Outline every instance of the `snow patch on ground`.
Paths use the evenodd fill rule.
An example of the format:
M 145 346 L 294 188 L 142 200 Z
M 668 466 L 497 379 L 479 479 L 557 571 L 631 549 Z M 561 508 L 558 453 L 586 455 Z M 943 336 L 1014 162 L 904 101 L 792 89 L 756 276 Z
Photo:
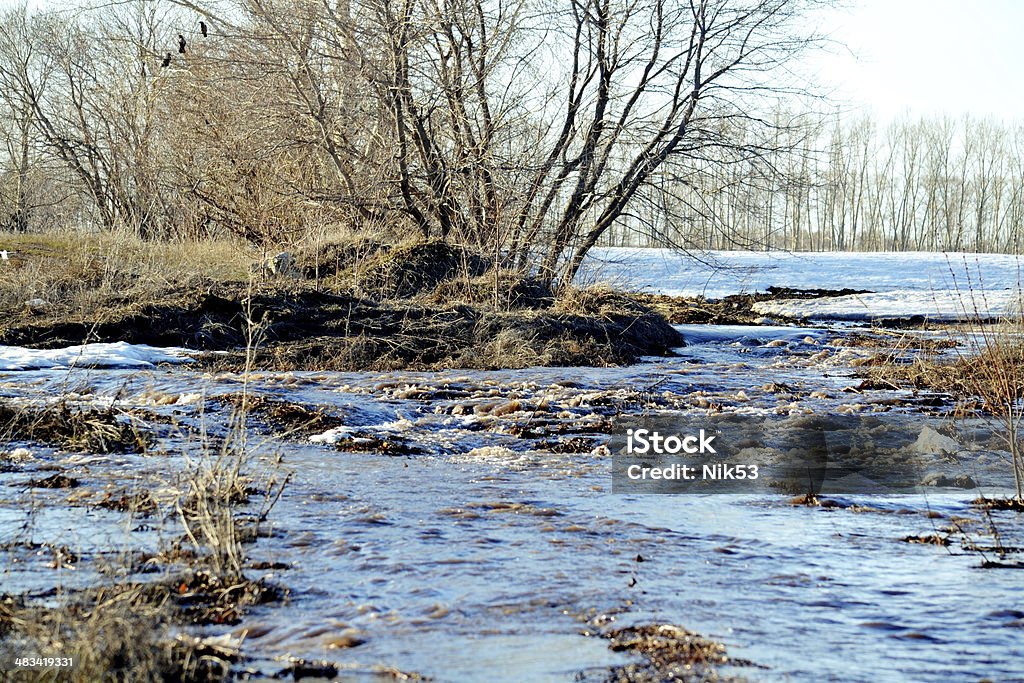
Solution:
M 867 290 L 870 294 L 803 300 L 779 300 L 755 304 L 754 310 L 763 315 L 798 317 L 803 319 L 858 321 L 919 316 L 938 321 L 1001 317 L 1021 311 L 1021 258 L 1015 255 L 995 254 L 917 252 L 845 253 L 807 253 L 716 251 L 687 254 L 656 248 L 596 248 L 585 262 L 578 280 L 582 284 L 603 282 L 628 289 L 679 296 L 702 296 L 715 300 L 729 295 L 765 291 L 771 286 L 796 289 Z
M 910 290 L 930 293 L 934 291 L 996 291 L 1020 288 L 1022 261 L 1015 255 L 933 252 L 809 253 L 721 251 L 695 252 L 692 257 L 666 248 L 595 248 L 585 261 L 578 280 L 582 284 L 604 282 L 632 289 L 681 296 L 703 296 L 712 299 L 745 292 L 765 291 L 770 286 L 804 289 L 850 289 L 890 292 Z
M 753 310 L 763 315 L 793 317 L 816 320 L 861 321 L 885 318 L 903 318 L 919 315 L 933 321 L 950 321 L 979 318 L 984 319 L 997 318 L 1020 313 L 1022 296 L 1018 289 L 976 292 L 895 290 L 888 292 L 801 300 L 789 299 L 754 303 Z
M 0 371 L 19 371 L 41 369 L 81 367 L 106 368 L 151 368 L 160 363 L 183 363 L 192 361 L 189 350 L 178 348 L 159 348 L 146 345 L 136 345 L 125 342 L 97 343 L 74 346 L 58 349 L 41 350 L 14 346 L 0 346 Z

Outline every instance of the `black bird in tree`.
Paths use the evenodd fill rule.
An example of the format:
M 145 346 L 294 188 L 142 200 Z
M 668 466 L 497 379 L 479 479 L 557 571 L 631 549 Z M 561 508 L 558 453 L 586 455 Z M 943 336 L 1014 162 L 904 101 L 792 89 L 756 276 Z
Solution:
M 167 52 L 161 63 L 161 68 L 165 68 L 169 66 L 171 62 L 171 57 L 172 59 L 171 53 Z
M 182 34 L 178 34 L 178 52 L 181 54 L 185 54 L 186 50 L 186 40 Z
M 208 37 L 208 28 L 206 23 L 202 20 L 199 22 L 201 35 L 204 37 Z

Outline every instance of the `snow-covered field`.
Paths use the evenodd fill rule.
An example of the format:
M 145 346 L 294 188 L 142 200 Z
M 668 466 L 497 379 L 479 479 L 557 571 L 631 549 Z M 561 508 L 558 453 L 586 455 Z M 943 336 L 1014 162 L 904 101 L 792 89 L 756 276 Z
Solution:
M 803 253 L 719 251 L 686 255 L 663 249 L 631 248 L 606 248 L 595 250 L 579 279 L 583 282 L 604 282 L 623 287 L 678 296 L 703 296 L 713 299 L 735 294 L 763 291 L 772 286 L 802 289 L 865 289 L 873 294 L 810 300 L 764 302 L 756 309 L 767 315 L 788 315 L 823 320 L 867 320 L 875 318 L 921 315 L 937 320 L 1000 316 L 1017 311 L 1020 298 L 1021 258 L 1015 255 L 919 252 L 897 253 Z
M 757 312 L 768 316 L 777 315 L 819 320 L 862 321 L 883 318 L 904 318 L 918 314 L 932 321 L 951 321 L 996 318 L 1021 313 L 1021 290 L 1008 289 L 965 292 L 951 291 L 927 291 L 905 290 L 813 299 L 795 299 L 757 302 L 752 308 Z

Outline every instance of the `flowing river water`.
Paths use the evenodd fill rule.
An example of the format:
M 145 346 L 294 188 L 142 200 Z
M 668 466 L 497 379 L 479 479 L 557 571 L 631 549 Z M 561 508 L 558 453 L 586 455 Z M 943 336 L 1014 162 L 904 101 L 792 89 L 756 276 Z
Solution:
M 254 423 L 250 442 L 268 460 L 278 454 L 293 477 L 271 516 L 271 533 L 250 548 L 253 559 L 288 567 L 261 571 L 291 591 L 286 604 L 259 606 L 235 627 L 207 627 L 207 633 L 246 635 L 243 651 L 255 669 L 284 656 L 329 659 L 342 667 L 341 680 L 376 680 L 392 667 L 443 681 L 602 681 L 610 668 L 630 660 L 587 632 L 594 623 L 675 623 L 726 643 L 731 655 L 757 664 L 727 671 L 753 680 L 870 681 L 1024 680 L 1024 605 L 1020 570 L 979 568 L 983 557 L 960 547 L 903 543 L 907 535 L 931 534 L 954 518 L 979 518 L 970 504 L 977 492 L 940 489 L 926 495 L 840 497 L 843 508 L 792 506 L 785 495 L 624 495 L 611 493 L 606 417 L 617 411 L 736 411 L 751 414 L 804 410 L 832 413 L 886 411 L 926 420 L 912 393 L 897 391 L 842 392 L 858 383 L 854 363 L 875 351 L 844 344 L 845 330 L 703 326 L 681 329 L 691 342 L 677 356 L 619 368 L 412 373 L 260 373 L 246 380 L 252 394 L 325 409 L 341 417 L 345 427 L 317 438 L 280 437 Z M 97 568 L 119 553 L 156 548 L 168 533 L 114 511 L 64 504 L 70 493 L 20 487 L 30 472 L 57 465 L 92 490 L 170 478 L 195 442 L 164 425 L 162 450 L 150 455 L 70 455 L 35 446 L 31 463 L 0 473 L 1 592 L 43 594 L 54 586 L 73 587 L 98 580 Z M 36 402 L 61 394 L 68 400 L 140 408 L 183 425 L 221 429 L 229 409 L 216 398 L 241 392 L 243 378 L 175 367 L 149 370 L 44 370 L 0 374 L 0 395 Z M 330 442 L 351 435 L 391 438 L 404 444 L 409 454 L 338 451 Z M 48 558 L 24 550 L 42 543 L 64 543 L 80 558 L 72 568 L 53 568 Z M 992 513 L 1003 543 L 1020 545 L 1022 523 L 1015 513 Z M 567 453 L 551 443 L 583 437 L 586 446 Z

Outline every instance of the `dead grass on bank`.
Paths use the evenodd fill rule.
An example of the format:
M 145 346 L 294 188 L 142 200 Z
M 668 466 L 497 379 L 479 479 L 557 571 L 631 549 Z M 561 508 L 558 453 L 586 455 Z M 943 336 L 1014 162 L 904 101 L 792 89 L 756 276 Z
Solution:
M 65 591 L 59 587 L 44 601 L 0 595 L 0 662 L 7 663 L 17 656 L 71 657 L 77 663 L 73 669 L 50 669 L 0 673 L 2 680 L 91 682 L 100 681 L 162 681 L 209 682 L 229 679 L 233 665 L 241 659 L 239 638 L 197 638 L 183 629 L 190 624 L 236 624 L 250 607 L 283 600 L 288 591 L 264 580 L 246 577 L 246 545 L 256 540 L 290 478 L 279 458 L 258 457 L 256 446 L 248 442 L 248 404 L 244 394 L 231 415 L 227 437 L 215 439 L 203 433 L 201 442 L 184 450 L 186 465 L 177 482 L 178 493 L 167 500 L 149 495 L 133 495 L 115 508 L 134 518 L 144 516 L 173 522 L 169 537 L 177 539 L 154 555 L 145 558 L 129 553 L 96 569 L 113 582 L 82 590 Z M 136 579 L 138 571 L 163 571 L 163 576 L 149 582 Z M 32 432 L 35 441 L 55 436 L 53 432 Z
M 867 374 L 872 379 L 884 382 L 943 392 L 960 399 L 978 398 L 981 402 L 981 407 L 990 412 L 995 409 L 1006 396 L 1024 397 L 1024 344 L 983 350 L 976 356 L 961 356 L 953 358 L 938 359 L 931 355 L 922 355 L 904 363 L 895 362 L 902 356 L 891 353 L 873 360 Z
M 237 625 L 246 611 L 255 606 L 282 602 L 288 591 L 264 579 L 226 578 L 196 567 L 151 581 L 121 581 L 76 591 L 58 590 L 44 602 L 0 594 L 0 663 L 7 665 L 17 656 L 63 657 L 75 659 L 74 669 L 27 671 L 15 676 L 0 665 L 0 680 L 12 680 L 88 682 L 103 681 L 219 681 L 229 678 L 233 664 L 240 662 L 244 636 L 196 637 L 189 632 L 188 625 Z
M 198 661 L 189 667 L 189 657 L 176 654 L 175 643 L 163 615 L 164 607 L 139 599 L 141 592 L 133 594 L 122 593 L 116 596 L 98 595 L 94 604 L 70 604 L 58 609 L 19 606 L 9 597 L 0 604 L 0 628 L 8 632 L 0 642 L 0 657 L 6 663 L 19 656 L 74 658 L 74 668 L 7 671 L 10 681 L 66 681 L 70 683 L 92 683 L 104 681 L 206 681 L 223 680 L 228 672 L 224 668 L 219 676 L 209 669 L 200 675 Z
M 255 258 L 248 248 L 227 240 L 167 242 L 149 242 L 127 235 L 101 233 L 9 234 L 0 234 L 0 249 L 10 252 L 9 261 L 0 261 L 0 309 L 8 313 L 0 324 L 8 327 L 18 322 L 48 315 L 99 315 L 106 306 L 130 302 L 145 302 L 175 287 L 196 286 L 208 281 L 238 280 L 246 278 L 249 265 Z
M 614 365 L 633 362 L 643 355 L 661 355 L 684 343 L 662 316 L 634 297 L 600 288 L 569 288 L 558 297 L 544 284 L 520 273 L 492 267 L 490 260 L 463 247 L 432 241 L 386 245 L 369 239 L 339 238 L 297 248 L 288 274 L 252 279 L 250 258 L 228 243 L 165 246 L 93 236 L 94 243 L 79 251 L 54 237 L 46 257 L 33 258 L 36 277 L 12 276 L 12 268 L 0 267 L 0 298 L 22 308 L 0 323 L 0 343 L 53 348 L 92 341 L 116 341 L 234 352 L 229 357 L 210 359 L 216 368 L 239 370 L 245 355 L 244 328 L 252 319 L 262 323 L 267 343 L 255 355 L 260 369 L 360 370 L 429 369 L 441 367 L 514 368 L 542 365 Z M 23 303 L 43 289 L 53 292 L 45 303 L 29 306 Z M 97 253 L 114 246 L 122 251 L 117 257 Z M 25 271 L 25 261 L 12 267 Z M 66 278 L 74 287 L 59 284 Z
M 1017 503 L 1024 502 L 1024 429 L 1024 317 L 1013 315 L 993 325 L 977 319 L 949 332 L 951 337 L 963 339 L 953 347 L 956 353 L 952 357 L 937 355 L 933 349 L 917 355 L 908 363 L 878 363 L 867 371 L 869 382 L 894 386 L 909 386 L 947 393 L 959 401 L 955 414 L 962 417 L 979 415 L 992 422 L 1010 454 L 1009 467 L 1013 475 Z
M 65 681 L 72 683 L 163 681 L 205 682 L 226 680 L 240 656 L 241 640 L 192 637 L 182 627 L 188 624 L 235 624 L 249 607 L 282 600 L 282 590 L 263 581 L 221 577 L 202 569 L 192 569 L 151 582 L 118 582 L 84 590 L 65 592 L 60 590 L 45 602 L 28 602 L 16 597 L 0 596 L 0 661 L 9 664 L 18 656 L 74 658 L 75 668 L 4 672 L 13 681 Z
M 977 398 L 986 412 L 994 412 L 1008 400 L 1024 398 L 1024 322 L 1010 319 L 997 324 L 969 323 L 949 328 L 947 339 L 920 339 L 904 334 L 888 337 L 891 341 L 875 340 L 874 345 L 884 346 L 885 352 L 864 365 L 870 366 L 866 373 L 870 379 L 944 392 L 961 399 Z M 863 345 L 854 336 L 852 345 Z

